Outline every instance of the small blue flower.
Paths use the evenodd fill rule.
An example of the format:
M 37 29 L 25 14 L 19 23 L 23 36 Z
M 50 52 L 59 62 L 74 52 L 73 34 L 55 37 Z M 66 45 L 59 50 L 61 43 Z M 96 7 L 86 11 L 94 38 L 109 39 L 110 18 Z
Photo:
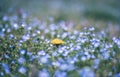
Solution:
M 26 50 L 22 50 L 24 49 L 20 50 L 20 54 L 24 55 L 26 52 Z
M 0 72 L 0 76 L 4 76 L 4 73 L 2 72 Z
M 67 73 L 65 72 L 60 71 L 56 71 L 55 73 L 55 77 L 67 77 Z
M 23 57 L 19 57 L 21 58 L 18 58 L 18 63 L 20 64 L 24 64 L 26 61 L 27 60 Z
M 9 37 L 11 39 L 13 39 L 15 36 L 12 34 L 10 34 Z
M 48 74 L 47 70 L 42 70 L 44 71 L 41 71 L 38 73 L 38 77 L 50 77 L 49 72 Z
M 6 58 L 10 58 L 8 54 L 4 54 L 5 59 Z
M 120 77 L 120 73 L 118 73 L 113 76 L 115 77 Z
M 95 58 L 93 67 L 96 69 L 97 69 L 100 62 L 100 59 L 96 59 Z
M 95 77 L 95 74 L 92 69 L 88 67 L 85 67 L 79 71 L 80 77 Z
M 40 56 L 41 55 L 45 56 L 43 55 L 46 55 L 45 51 L 41 50 L 40 52 L 39 50 L 37 54 Z
M 20 74 L 25 74 L 27 71 L 25 67 L 20 67 L 18 70 L 18 72 L 22 73 Z
M 32 54 L 32 52 L 28 51 L 27 54 L 29 56 L 33 55 Z
M 0 37 L 4 37 L 6 35 L 2 32 L 0 32 Z
M 10 70 L 8 64 L 4 63 L 2 63 L 2 67 L 4 68 L 5 72 L 5 73 L 9 74 L 10 72 Z

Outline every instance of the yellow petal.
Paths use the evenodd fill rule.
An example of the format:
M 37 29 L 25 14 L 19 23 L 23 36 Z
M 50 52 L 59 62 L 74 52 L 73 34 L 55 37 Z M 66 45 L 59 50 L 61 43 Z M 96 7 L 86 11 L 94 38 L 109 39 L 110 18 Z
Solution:
M 54 39 L 50 42 L 53 44 L 64 44 L 66 43 L 62 40 L 60 39 Z

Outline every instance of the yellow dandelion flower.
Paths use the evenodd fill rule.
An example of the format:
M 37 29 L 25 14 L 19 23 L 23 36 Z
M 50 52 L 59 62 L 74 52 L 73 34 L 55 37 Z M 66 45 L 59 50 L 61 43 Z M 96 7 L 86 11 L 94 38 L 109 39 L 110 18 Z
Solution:
M 51 42 L 51 44 L 57 45 L 61 44 L 65 44 L 65 42 L 63 40 L 59 39 L 53 39 Z

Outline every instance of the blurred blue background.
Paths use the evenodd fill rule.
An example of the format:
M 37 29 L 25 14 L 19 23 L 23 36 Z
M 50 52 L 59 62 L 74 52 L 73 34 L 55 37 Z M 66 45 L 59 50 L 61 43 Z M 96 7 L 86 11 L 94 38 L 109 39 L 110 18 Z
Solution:
M 72 22 L 71 21 L 76 23 L 75 25 L 79 26 L 80 27 L 82 25 L 88 26 L 89 25 L 93 25 L 103 30 L 103 29 L 107 29 L 109 31 L 114 35 L 117 33 L 118 35 L 120 31 L 119 29 L 120 21 L 120 0 L 0 0 L 0 17 L 1 17 L 6 14 L 12 15 L 17 13 L 23 11 L 30 15 L 40 18 L 41 20 L 45 20 L 51 17 L 53 17 L 55 22 L 64 21 Z

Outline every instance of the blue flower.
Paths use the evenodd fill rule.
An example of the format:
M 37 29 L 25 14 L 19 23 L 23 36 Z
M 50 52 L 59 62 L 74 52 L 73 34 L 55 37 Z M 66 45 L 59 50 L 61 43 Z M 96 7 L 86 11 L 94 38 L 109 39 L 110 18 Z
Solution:
M 24 64 L 26 61 L 27 60 L 23 57 L 19 57 L 21 58 L 18 58 L 18 63 L 20 64 Z
M 4 63 L 2 63 L 2 67 L 4 68 L 5 73 L 9 74 L 10 72 L 10 70 L 8 64 Z
M 20 52 L 20 54 L 24 55 L 26 52 L 26 50 L 21 49 Z
M 18 72 L 22 73 L 20 74 L 25 74 L 27 71 L 25 67 L 20 67 L 18 70 Z

